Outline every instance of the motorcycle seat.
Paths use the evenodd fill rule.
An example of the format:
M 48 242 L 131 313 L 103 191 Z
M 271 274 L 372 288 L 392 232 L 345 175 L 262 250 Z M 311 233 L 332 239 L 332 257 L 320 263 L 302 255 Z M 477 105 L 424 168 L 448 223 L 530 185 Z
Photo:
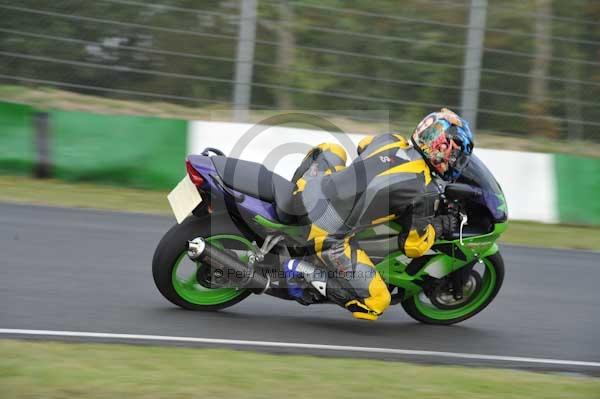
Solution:
M 283 177 L 269 170 L 261 164 L 253 162 L 222 156 L 213 156 L 211 159 L 220 178 L 226 186 L 243 194 L 251 196 L 270 203 L 274 204 L 279 221 L 285 224 L 292 224 L 297 221 L 299 217 L 303 215 L 299 205 L 300 201 L 296 201 L 292 194 L 295 189 L 295 185 L 291 182 Z

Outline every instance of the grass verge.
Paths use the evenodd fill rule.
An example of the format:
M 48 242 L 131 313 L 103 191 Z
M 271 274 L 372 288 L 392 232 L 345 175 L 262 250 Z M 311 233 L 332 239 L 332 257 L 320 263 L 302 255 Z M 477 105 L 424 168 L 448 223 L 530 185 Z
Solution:
M 0 176 L 0 201 L 31 204 L 111 210 L 170 215 L 170 209 L 166 199 L 165 192 L 106 186 L 86 183 L 69 183 L 53 180 L 39 180 L 25 177 L 5 176 Z M 525 222 L 511 222 L 507 231 L 501 238 L 501 242 L 515 244 L 543 247 L 600 250 L 600 228 L 579 226 L 553 225 Z
M 600 228 L 596 227 L 577 226 L 569 225 L 553 225 L 540 223 L 511 221 L 507 230 L 501 237 L 500 241 L 504 243 L 539 247 L 556 248 L 578 249 L 600 251 Z
M 0 201 L 26 204 L 84 208 L 94 209 L 157 214 L 170 214 L 170 208 L 166 198 L 167 192 L 108 186 L 88 183 L 71 183 L 55 180 L 42 180 L 19 176 L 0 176 Z
M 201 397 L 214 399 L 223 398 L 294 398 L 319 397 L 351 399 L 372 397 L 385 398 L 439 398 L 451 394 L 458 397 L 551 399 L 556 398 L 598 398 L 600 394 L 600 379 L 518 371 L 450 366 L 428 366 L 360 359 L 343 359 L 288 355 L 273 355 L 231 350 L 133 346 L 108 344 L 86 344 L 0 340 L 0 391 L 4 399 L 21 398 L 113 398 L 117 397 L 138 398 L 178 398 Z

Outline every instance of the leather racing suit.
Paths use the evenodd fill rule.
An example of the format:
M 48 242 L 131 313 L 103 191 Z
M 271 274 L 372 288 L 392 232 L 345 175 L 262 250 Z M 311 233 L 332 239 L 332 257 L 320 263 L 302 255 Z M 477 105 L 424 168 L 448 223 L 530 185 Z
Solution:
M 436 239 L 436 231 L 432 223 L 438 196 L 436 184 L 432 184 L 432 177 L 429 167 L 417 150 L 398 134 L 386 134 L 361 142 L 359 157 L 346 167 L 346 154 L 343 148 L 336 144 L 322 144 L 308 152 L 293 178 L 296 188 L 294 195 L 301 201 L 306 213 L 306 238 L 329 273 L 326 296 L 334 302 L 348 309 L 358 319 L 376 320 L 390 304 L 391 298 L 387 285 L 376 270 L 368 254 L 357 245 L 355 234 L 362 230 L 394 220 L 403 227 L 399 237 L 399 246 L 408 257 L 415 258 L 421 256 L 430 249 Z

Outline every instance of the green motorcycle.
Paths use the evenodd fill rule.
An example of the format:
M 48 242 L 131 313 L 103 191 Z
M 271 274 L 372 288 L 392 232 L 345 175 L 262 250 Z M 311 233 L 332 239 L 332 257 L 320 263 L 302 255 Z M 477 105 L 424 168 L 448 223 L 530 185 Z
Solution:
M 211 311 L 223 309 L 238 303 L 253 293 L 269 295 L 291 301 L 282 267 L 283 259 L 302 258 L 318 263 L 306 245 L 303 226 L 299 225 L 292 195 L 295 185 L 257 163 L 228 158 L 216 149 L 207 149 L 200 155 L 190 155 L 186 161 L 187 175 L 172 194 L 177 203 L 187 205 L 192 214 L 170 229 L 157 246 L 153 260 L 153 275 L 156 286 L 166 299 L 185 309 Z M 501 288 L 504 275 L 504 265 L 496 241 L 507 227 L 507 209 L 504 195 L 498 183 L 479 158 L 473 157 L 456 183 L 440 185 L 438 213 L 454 212 L 463 219 L 459 229 L 451 239 L 437 241 L 430 251 L 420 258 L 410 259 L 399 249 L 397 237 L 402 227 L 393 221 L 363 229 L 355 234 L 360 246 L 369 254 L 387 285 L 392 296 L 392 304 L 400 304 L 411 317 L 423 323 L 443 325 L 454 324 L 473 317 L 491 303 Z

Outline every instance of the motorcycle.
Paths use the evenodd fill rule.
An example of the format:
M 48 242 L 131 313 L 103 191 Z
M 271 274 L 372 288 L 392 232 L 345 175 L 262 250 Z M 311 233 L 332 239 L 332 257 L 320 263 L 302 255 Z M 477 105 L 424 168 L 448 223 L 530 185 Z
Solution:
M 153 258 L 153 275 L 156 286 L 163 296 L 174 304 L 188 310 L 213 311 L 230 307 L 253 294 L 264 294 L 287 300 L 293 300 L 283 268 L 284 261 L 291 258 L 301 258 L 316 264 L 320 262 L 308 247 L 293 196 L 296 185 L 259 164 L 227 157 L 218 149 L 208 148 L 199 155 L 190 155 L 186 160 L 187 175 L 172 193 L 173 203 L 187 204 L 187 210 L 179 211 L 180 223 L 174 225 L 159 242 Z M 400 304 L 414 320 L 429 324 L 449 325 L 471 318 L 488 306 L 499 292 L 504 278 L 504 264 L 496 241 L 507 227 L 507 210 L 505 198 L 500 186 L 480 159 L 474 155 L 460 177 L 455 183 L 439 183 L 438 213 L 455 213 L 463 222 L 453 236 L 438 240 L 424 256 L 414 259 L 407 258 L 399 248 L 397 237 L 402 227 L 394 220 L 364 228 L 354 235 L 360 247 L 368 253 L 388 287 L 392 297 L 392 305 Z

